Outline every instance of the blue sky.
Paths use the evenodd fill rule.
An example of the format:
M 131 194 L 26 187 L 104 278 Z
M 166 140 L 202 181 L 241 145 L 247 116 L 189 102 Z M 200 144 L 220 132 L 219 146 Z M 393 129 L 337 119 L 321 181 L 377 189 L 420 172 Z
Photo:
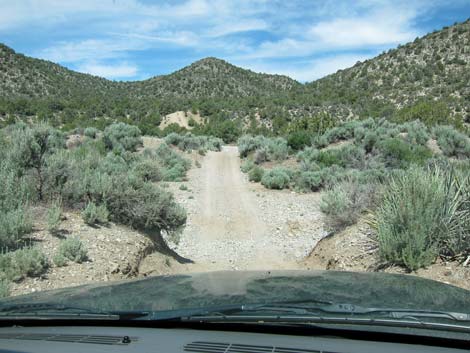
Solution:
M 157 75 L 170 73 L 204 57 L 213 56 L 224 59 L 236 65 L 259 72 L 284 74 L 300 81 L 311 81 L 376 55 L 383 51 L 442 27 L 466 20 L 470 15 L 470 0 L 416 0 L 359 0 L 311 1 L 227 0 L 190 0 L 168 1 L 134 0 L 0 0 L 0 41 L 24 54 L 53 61 L 72 69 L 116 80 L 138 80 Z

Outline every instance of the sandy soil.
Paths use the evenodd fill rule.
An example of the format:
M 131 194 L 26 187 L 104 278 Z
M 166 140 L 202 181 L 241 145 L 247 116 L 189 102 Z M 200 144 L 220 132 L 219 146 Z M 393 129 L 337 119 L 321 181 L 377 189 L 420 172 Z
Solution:
M 198 114 L 194 114 L 191 112 L 178 111 L 164 116 L 159 126 L 160 129 L 163 129 L 169 125 L 174 123 L 179 125 L 180 126 L 190 130 L 193 128 L 189 126 L 189 121 L 192 117 L 197 123 L 201 123 L 202 121 L 202 117 Z

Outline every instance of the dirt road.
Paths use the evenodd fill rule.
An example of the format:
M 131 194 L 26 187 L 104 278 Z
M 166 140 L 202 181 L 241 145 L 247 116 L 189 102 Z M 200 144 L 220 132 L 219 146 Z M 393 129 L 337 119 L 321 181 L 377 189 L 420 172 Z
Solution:
M 237 146 L 224 146 L 221 152 L 210 152 L 202 159 L 201 167 L 190 170 L 187 185 L 190 191 L 183 191 L 176 187 L 172 189 L 177 199 L 188 210 L 188 219 L 186 227 L 178 240 L 168 239 L 171 248 L 181 255 L 194 261 L 194 265 L 185 265 L 183 270 L 194 271 L 221 270 L 292 269 L 298 268 L 298 260 L 307 255 L 324 233 L 322 227 L 321 216 L 318 210 L 318 195 L 302 195 L 284 191 L 265 190 L 261 185 L 250 183 L 240 169 L 240 160 Z

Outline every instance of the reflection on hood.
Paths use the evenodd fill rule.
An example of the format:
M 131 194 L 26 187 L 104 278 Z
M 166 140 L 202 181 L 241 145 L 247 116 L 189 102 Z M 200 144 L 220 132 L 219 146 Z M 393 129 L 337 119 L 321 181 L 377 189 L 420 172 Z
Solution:
M 9 304 L 44 302 L 85 307 L 103 311 L 138 310 L 169 310 L 233 304 L 262 303 L 312 299 L 325 300 L 337 303 L 349 303 L 366 307 L 398 308 L 465 312 L 470 312 L 470 291 L 430 280 L 411 276 L 380 273 L 364 273 L 325 271 L 269 271 L 236 272 L 224 271 L 193 274 L 151 277 L 144 279 L 100 285 L 88 285 L 38 293 L 4 299 L 0 301 L 0 305 Z

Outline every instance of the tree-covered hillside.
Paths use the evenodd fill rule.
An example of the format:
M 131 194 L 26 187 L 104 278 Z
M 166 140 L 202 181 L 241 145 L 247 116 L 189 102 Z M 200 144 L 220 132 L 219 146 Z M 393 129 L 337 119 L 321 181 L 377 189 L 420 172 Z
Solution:
M 177 111 L 197 110 L 208 121 L 234 120 L 238 125 L 237 129 L 257 129 L 257 133 L 285 134 L 297 130 L 316 129 L 326 124 L 357 118 L 384 117 L 400 122 L 409 121 L 420 118 L 430 125 L 437 123 L 449 123 L 463 129 L 470 120 L 470 20 L 434 32 L 369 60 L 316 81 L 303 85 L 285 76 L 261 74 L 240 68 L 216 58 L 202 59 L 174 73 L 136 82 L 117 82 L 72 71 L 54 63 L 24 56 L 0 44 L 0 122 L 8 123 L 19 117 L 36 117 L 66 129 L 92 125 L 102 128 L 117 120 L 139 125 L 145 133 L 157 133 L 161 116 Z
M 346 70 L 341 70 L 334 74 L 306 85 L 306 100 L 312 99 L 326 109 L 337 112 L 342 115 L 346 115 L 350 113 L 364 117 L 373 115 L 390 116 L 394 113 L 395 109 L 410 106 L 423 99 L 443 101 L 448 107 L 451 114 L 458 114 L 470 122 L 470 51 L 470 20 L 429 34 L 421 38 L 417 38 L 412 42 L 389 51 Z

